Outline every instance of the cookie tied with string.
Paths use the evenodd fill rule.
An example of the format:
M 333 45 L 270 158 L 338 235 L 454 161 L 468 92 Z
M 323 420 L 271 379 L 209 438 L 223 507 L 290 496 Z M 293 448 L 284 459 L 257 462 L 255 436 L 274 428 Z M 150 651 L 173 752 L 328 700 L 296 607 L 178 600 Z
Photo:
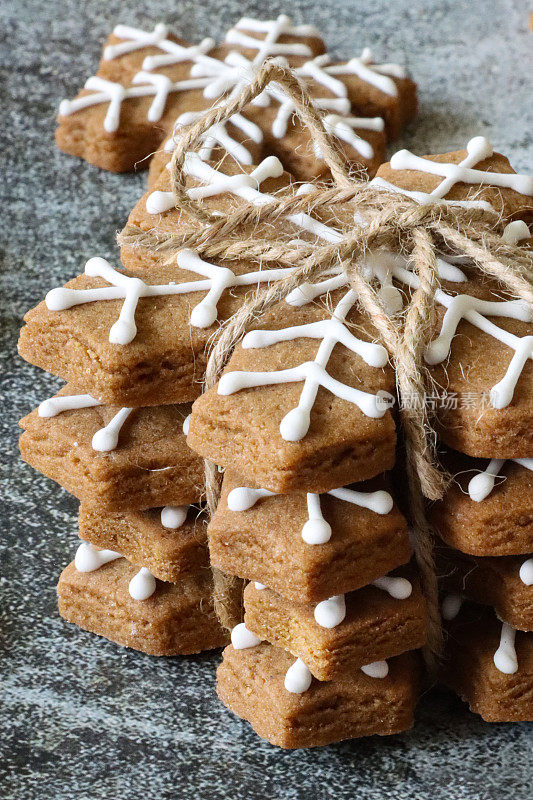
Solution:
M 243 18 L 227 33 L 224 44 L 218 45 L 209 37 L 193 46 L 173 34 L 166 25 L 159 23 L 150 32 L 118 24 L 105 47 L 97 74 L 90 78 L 75 99 L 61 102 L 56 140 L 60 149 L 111 171 L 121 172 L 144 166 L 166 137 L 195 120 L 205 109 L 239 91 L 267 59 L 276 58 L 296 71 L 317 107 L 327 112 L 327 125 L 347 161 L 373 175 L 385 156 L 386 135 L 396 135 L 416 111 L 416 88 L 399 65 L 375 63 L 368 49 L 346 62 L 334 62 L 326 53 L 320 34 L 310 25 L 296 25 L 285 15 L 266 21 Z M 239 164 L 251 164 L 274 152 L 301 181 L 330 176 L 326 163 L 306 129 L 293 118 L 294 105 L 275 87 L 269 87 L 244 110 L 206 132 L 201 157 L 217 160 L 228 152 Z M 164 155 L 155 159 L 152 175 L 160 171 L 165 161 Z

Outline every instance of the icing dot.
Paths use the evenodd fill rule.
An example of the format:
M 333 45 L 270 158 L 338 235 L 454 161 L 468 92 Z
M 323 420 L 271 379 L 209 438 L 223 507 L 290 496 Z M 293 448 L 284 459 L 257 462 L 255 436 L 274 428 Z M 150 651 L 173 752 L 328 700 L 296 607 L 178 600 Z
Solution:
M 286 690 L 291 693 L 300 694 L 308 690 L 312 681 L 312 675 L 308 668 L 302 660 L 299 657 L 289 668 L 285 676 L 284 685 Z
M 112 326 L 109 333 L 109 342 L 114 344 L 127 345 L 135 338 L 137 331 L 136 323 L 132 320 L 128 320 L 118 319 Z
M 191 414 L 190 414 L 184 419 L 182 427 L 183 433 L 187 436 L 189 433 Z
M 77 550 L 74 561 L 75 567 L 78 572 L 87 573 L 93 572 L 105 564 L 122 557 L 120 553 L 110 550 L 96 550 L 93 545 L 87 542 L 82 542 Z
M 361 667 L 361 671 L 370 677 L 374 678 L 381 679 L 385 678 L 389 673 L 389 669 L 387 661 L 383 660 L 381 661 L 377 661 Z
M 41 402 L 38 407 L 38 416 L 45 418 L 49 418 L 55 416 L 57 413 L 57 406 L 53 399 L 48 399 Z
M 167 506 L 161 510 L 161 522 L 162 526 L 168 529 L 177 529 L 183 524 L 186 518 L 188 510 L 188 506 L 181 506 L 177 507 Z
M 381 286 L 378 294 L 387 312 L 392 315 L 400 312 L 403 307 L 403 297 L 400 291 L 392 285 Z
M 204 301 L 199 304 L 191 311 L 190 318 L 190 322 L 194 327 L 203 328 L 209 327 L 214 323 L 217 318 L 218 313 L 216 304 L 212 303 L 208 303 Z
M 248 630 L 244 622 L 234 626 L 231 632 L 231 643 L 235 650 L 249 649 L 260 644 L 261 640 Z
M 255 504 L 256 500 L 255 493 L 251 490 L 245 487 L 238 487 L 229 492 L 227 500 L 228 508 L 233 511 L 240 512 L 250 509 Z
M 302 538 L 307 544 L 314 545 L 323 544 L 330 540 L 332 533 L 331 527 L 327 521 L 323 519 L 309 519 L 304 525 L 302 529 Z
M 475 502 L 480 502 L 486 498 L 491 492 L 494 487 L 495 481 L 495 475 L 488 474 L 487 472 L 481 472 L 473 477 L 468 484 L 468 491 L 471 499 Z
M 142 567 L 138 573 L 130 580 L 128 588 L 131 597 L 136 600 L 142 601 L 147 599 L 152 596 L 156 589 L 156 579 L 147 568 Z
M 119 431 L 113 428 L 104 427 L 95 433 L 92 438 L 92 448 L 98 452 L 108 452 L 113 450 L 117 447 L 119 435 Z
M 443 600 L 441 609 L 443 618 L 448 621 L 453 620 L 458 614 L 463 602 L 462 596 L 458 594 L 449 594 Z
M 493 154 L 493 149 L 489 140 L 485 137 L 481 136 L 477 136 L 469 140 L 466 148 L 468 153 L 476 156 L 479 162 L 492 156 Z
M 282 438 L 286 441 L 299 441 L 305 436 L 309 429 L 310 423 L 310 412 L 302 408 L 295 408 L 288 412 L 282 420 L 280 424 L 280 431 Z
M 254 586 L 256 590 L 262 590 L 266 589 L 266 587 L 265 585 L 261 583 L 256 581 L 255 583 L 254 581 Z
M 520 568 L 519 575 L 522 582 L 527 586 L 533 585 L 533 558 L 529 558 L 529 559 L 523 562 Z
M 146 201 L 146 211 L 150 214 L 156 214 L 163 213 L 173 207 L 174 201 L 169 207 L 169 193 L 161 191 L 153 191 L 148 197 Z
M 60 287 L 50 290 L 45 297 L 45 303 L 48 309 L 52 311 L 61 311 L 71 308 L 77 301 L 77 294 L 75 290 Z
M 518 662 L 515 649 L 515 640 L 516 632 L 511 626 L 504 622 L 502 625 L 500 644 L 493 657 L 494 664 L 499 671 L 505 674 L 513 674 L 517 672 L 518 668 Z
M 412 594 L 412 585 L 410 581 L 401 577 L 385 576 L 375 580 L 371 583 L 378 588 L 386 591 L 389 595 L 395 599 L 407 599 Z
M 314 617 L 317 624 L 324 628 L 331 629 L 339 625 L 345 619 L 346 613 L 345 595 L 338 595 L 332 597 L 317 604 L 314 611 Z
M 515 244 L 529 237 L 530 233 L 528 225 L 523 220 L 516 220 L 506 225 L 503 232 L 502 237 L 504 241 Z

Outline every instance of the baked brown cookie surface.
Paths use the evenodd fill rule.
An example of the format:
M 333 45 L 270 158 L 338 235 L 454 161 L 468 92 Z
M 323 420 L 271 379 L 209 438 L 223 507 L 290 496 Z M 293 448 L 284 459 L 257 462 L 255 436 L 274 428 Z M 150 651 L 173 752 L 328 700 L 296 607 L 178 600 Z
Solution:
M 348 500 L 325 494 L 311 500 L 314 519 L 310 519 L 309 498 L 304 494 L 264 496 L 260 490 L 258 502 L 245 501 L 243 510 L 231 510 L 232 498 L 238 499 L 244 485 L 239 477 L 228 471 L 225 476 L 220 501 L 208 527 L 208 534 L 211 562 L 225 572 L 262 583 L 289 599 L 299 602 L 314 602 L 361 587 L 409 560 L 411 555 L 405 519 L 383 491 L 379 496 L 378 513 Z M 361 503 L 371 504 L 374 493 L 364 493 L 359 497 L 355 498 Z M 350 496 L 350 490 L 338 490 L 343 497 Z M 317 520 L 315 507 L 317 499 L 321 517 Z M 364 491 L 365 486 L 352 487 Z M 257 495 L 252 489 L 251 500 Z M 245 487 L 245 495 L 251 492 Z
M 419 662 L 416 654 L 410 653 L 391 659 L 387 677 L 373 678 L 358 670 L 333 681 L 321 682 L 313 679 L 309 688 L 300 695 L 287 691 L 284 684 L 287 672 L 294 663 L 294 657 L 280 649 L 268 644 L 261 644 L 245 650 L 236 650 L 230 645 L 224 650 L 222 663 L 217 670 L 217 692 L 223 703 L 238 716 L 249 721 L 259 736 L 282 748 L 296 748 L 320 746 L 345 739 L 374 735 L 389 735 L 410 729 L 413 723 L 413 715 L 418 693 Z
M 425 604 L 418 582 L 404 577 L 409 571 L 395 571 L 393 578 L 389 577 L 391 591 L 403 593 L 401 597 L 393 597 L 386 589 L 368 585 L 343 597 L 332 597 L 333 605 L 344 605 L 345 615 L 342 621 L 332 627 L 326 627 L 316 620 L 330 624 L 337 620 L 327 618 L 330 599 L 319 605 L 289 601 L 267 588 L 259 588 L 250 582 L 244 591 L 245 627 L 262 640 L 266 640 L 302 659 L 314 677 L 322 681 L 333 680 L 372 662 L 385 660 L 404 652 L 422 647 L 426 638 Z M 406 598 L 409 586 L 413 589 Z
M 471 710 L 489 722 L 533 721 L 533 634 L 514 630 L 499 622 L 491 611 L 480 606 L 468 605 L 448 626 L 448 637 L 446 651 L 447 659 L 443 666 L 442 679 L 467 702 Z
M 156 581 L 153 593 L 145 599 L 133 598 L 129 587 L 139 570 L 122 558 L 118 558 L 89 573 L 78 571 L 73 561 L 61 574 L 57 589 L 60 615 L 68 621 L 117 643 L 153 655 L 164 656 L 188 654 L 223 646 L 227 641 L 227 633 L 220 627 L 212 606 L 212 585 L 210 572 L 206 570 L 205 575 L 184 578 L 175 583 Z
M 118 551 L 132 564 L 147 567 L 154 576 L 163 581 L 175 582 L 182 578 L 201 573 L 208 567 L 206 519 L 197 506 L 171 506 L 143 511 L 126 511 L 115 513 L 99 513 L 82 504 L 79 513 L 79 537 L 97 547 Z
M 135 409 L 104 406 L 88 395 L 75 394 L 68 385 L 20 422 L 24 432 L 20 438 L 22 459 L 57 483 L 95 511 L 117 511 L 194 503 L 201 498 L 203 490 L 203 463 L 187 446 L 182 428 L 190 407 L 186 405 L 169 405 Z

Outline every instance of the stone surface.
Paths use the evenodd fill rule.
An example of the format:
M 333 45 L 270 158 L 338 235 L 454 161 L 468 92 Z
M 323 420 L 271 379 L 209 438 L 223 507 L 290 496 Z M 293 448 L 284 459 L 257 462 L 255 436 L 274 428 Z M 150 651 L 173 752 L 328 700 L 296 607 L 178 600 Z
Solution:
M 422 153 L 459 148 L 474 134 L 487 134 L 518 170 L 531 170 L 533 162 L 530 107 L 532 34 L 527 31 L 528 5 L 525 0 L 472 0 L 468 3 L 445 0 L 372 0 L 355 4 L 352 0 L 298 0 L 289 4 L 222 0 L 153 0 L 144 14 L 141 6 L 124 2 L 12 0 L 0 9 L 1 61 L 7 122 L 3 135 L 4 175 L 0 187 L 3 217 L 0 235 L 6 262 L 2 294 L 2 368 L 5 409 L 2 415 L 5 493 L 2 510 L 1 653 L 3 711 L 1 717 L 0 794 L 4 800 L 139 798 L 201 797 L 207 800 L 317 797 L 404 800 L 496 800 L 508 794 L 519 800 L 528 797 L 527 727 L 523 725 L 486 725 L 451 694 L 439 689 L 422 698 L 415 730 L 400 736 L 343 743 L 312 752 L 282 752 L 259 740 L 249 726 L 230 715 L 215 696 L 214 675 L 219 655 L 157 660 L 123 649 L 67 625 L 56 615 L 55 582 L 75 551 L 77 502 L 18 460 L 16 421 L 57 388 L 59 382 L 16 358 L 15 344 L 23 313 L 41 299 L 46 291 L 80 272 L 86 259 L 97 254 L 117 263 L 114 234 L 143 190 L 145 177 L 109 175 L 56 151 L 53 140 L 55 111 L 62 97 L 71 97 L 93 71 L 106 33 L 119 21 L 151 27 L 159 18 L 170 22 L 190 40 L 219 34 L 242 14 L 273 16 L 283 11 L 319 25 L 332 49 L 344 56 L 370 43 L 378 56 L 401 57 L 402 51 L 420 86 L 421 111 L 417 122 L 399 143 Z

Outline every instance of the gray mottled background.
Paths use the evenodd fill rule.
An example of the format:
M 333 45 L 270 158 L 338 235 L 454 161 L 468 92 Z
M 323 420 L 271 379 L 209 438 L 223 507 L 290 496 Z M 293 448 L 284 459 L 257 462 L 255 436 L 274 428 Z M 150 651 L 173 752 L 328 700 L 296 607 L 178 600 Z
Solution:
M 1 109 L 6 118 L 1 144 L 4 158 L 0 234 L 5 261 L 4 285 L 1 293 L 4 403 L 2 448 L 6 457 L 2 547 L 2 685 L 0 795 L 4 800 L 63 799 L 201 798 L 207 800 L 317 797 L 458 800 L 526 798 L 528 786 L 527 731 L 525 725 L 485 725 L 450 694 L 438 689 L 421 700 L 415 731 L 397 737 L 344 743 L 316 751 L 282 752 L 257 739 L 249 727 L 226 712 L 215 698 L 214 675 L 218 655 L 184 659 L 154 659 L 117 647 L 66 624 L 56 615 L 55 581 L 76 547 L 76 501 L 18 460 L 16 421 L 55 388 L 57 382 L 16 358 L 15 343 L 23 314 L 51 287 L 80 272 L 87 257 L 98 254 L 117 262 L 114 235 L 143 189 L 144 177 L 109 175 L 56 151 L 53 139 L 55 113 L 61 97 L 71 97 L 96 65 L 103 40 L 117 21 L 149 27 L 162 18 L 192 41 L 222 32 L 241 15 L 272 16 L 284 11 L 321 27 L 332 50 L 347 57 L 369 43 L 379 58 L 405 60 L 420 86 L 420 118 L 401 142 L 422 153 L 461 148 L 470 136 L 483 132 L 522 170 L 532 170 L 531 57 L 533 35 L 527 32 L 528 5 L 517 0 L 323 0 L 290 3 L 211 0 L 128 3 L 115 0 L 4 0 L 0 10 L 1 70 L 4 81 Z

